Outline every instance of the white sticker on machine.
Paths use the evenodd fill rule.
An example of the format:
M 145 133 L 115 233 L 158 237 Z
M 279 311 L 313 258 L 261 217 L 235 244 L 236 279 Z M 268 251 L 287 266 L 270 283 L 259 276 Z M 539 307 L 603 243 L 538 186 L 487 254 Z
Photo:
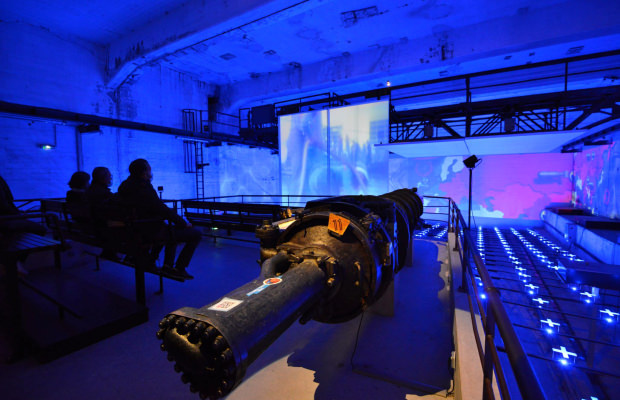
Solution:
M 208 308 L 209 310 L 220 311 L 226 312 L 229 311 L 243 302 L 243 301 L 225 297 L 217 303 Z

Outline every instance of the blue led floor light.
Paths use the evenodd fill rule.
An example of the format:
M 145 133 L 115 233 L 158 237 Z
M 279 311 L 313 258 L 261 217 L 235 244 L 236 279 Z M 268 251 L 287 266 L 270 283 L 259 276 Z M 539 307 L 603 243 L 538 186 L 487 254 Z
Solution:
M 560 323 L 556 322 L 555 322 L 549 318 L 545 319 L 547 320 L 540 320 L 541 324 L 541 329 L 547 333 L 550 334 L 558 333 L 559 331 Z
M 574 364 L 577 354 L 573 352 L 568 351 L 564 346 L 560 346 L 560 349 L 552 348 L 553 354 L 553 358 L 559 362 L 563 365 Z
M 617 322 L 620 313 L 612 311 L 608 308 L 604 310 L 603 309 L 599 310 L 601 319 L 611 324 Z
M 539 297 L 537 298 L 532 299 L 532 301 L 538 303 L 538 307 L 541 308 L 544 304 L 548 304 L 550 302 L 548 301 L 543 299 Z

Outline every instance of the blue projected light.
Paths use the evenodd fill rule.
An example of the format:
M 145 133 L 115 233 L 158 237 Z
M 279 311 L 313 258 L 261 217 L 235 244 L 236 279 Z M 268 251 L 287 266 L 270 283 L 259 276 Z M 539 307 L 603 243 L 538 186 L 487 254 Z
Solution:
M 279 131 L 280 163 L 282 194 L 289 195 L 348 195 L 355 194 L 378 195 L 388 191 L 388 184 L 385 178 L 388 172 L 389 155 L 387 151 L 381 148 L 377 148 L 375 144 L 388 142 L 389 132 L 389 102 L 384 101 L 345 107 L 279 116 Z M 295 202 L 306 202 L 295 198 Z
M 577 354 L 573 352 L 568 351 L 564 346 L 560 346 L 560 349 L 552 348 L 553 354 L 553 359 L 559 362 L 564 365 L 574 364 Z

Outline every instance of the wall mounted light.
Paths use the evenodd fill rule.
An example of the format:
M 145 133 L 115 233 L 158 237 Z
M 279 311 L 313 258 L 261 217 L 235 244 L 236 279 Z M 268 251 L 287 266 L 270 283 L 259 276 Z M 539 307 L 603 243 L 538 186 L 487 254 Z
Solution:
M 37 144 L 37 145 L 40 149 L 48 151 L 54 149 L 55 149 L 56 146 L 51 144 Z

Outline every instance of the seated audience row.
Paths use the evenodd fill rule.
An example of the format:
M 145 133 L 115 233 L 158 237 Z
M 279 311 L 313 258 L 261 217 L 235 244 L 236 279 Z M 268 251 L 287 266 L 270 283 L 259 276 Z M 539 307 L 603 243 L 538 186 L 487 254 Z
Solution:
M 146 159 L 137 159 L 132 162 L 129 167 L 130 176 L 119 186 L 118 193 L 114 194 L 110 189 L 112 182 L 112 175 L 107 167 L 95 167 L 92 173 L 92 183 L 89 184 L 90 176 L 87 172 L 79 171 L 74 173 L 69 182 L 70 189 L 67 193 L 66 201 L 71 207 L 72 215 L 77 222 L 100 222 L 106 218 L 105 214 L 110 208 L 115 207 L 134 210 L 137 218 L 146 219 L 167 219 L 175 226 L 171 227 L 162 222 L 148 225 L 141 233 L 150 241 L 161 243 L 165 243 L 165 247 L 163 271 L 169 274 L 179 276 L 185 279 L 193 279 L 186 269 L 201 239 L 201 234 L 159 198 L 151 183 L 152 177 L 151 167 Z M 102 255 L 107 258 L 116 259 L 116 254 L 105 244 Z M 154 260 L 158 258 L 163 246 L 157 244 L 151 251 L 151 255 Z M 176 247 L 179 242 L 185 243 L 175 263 Z

